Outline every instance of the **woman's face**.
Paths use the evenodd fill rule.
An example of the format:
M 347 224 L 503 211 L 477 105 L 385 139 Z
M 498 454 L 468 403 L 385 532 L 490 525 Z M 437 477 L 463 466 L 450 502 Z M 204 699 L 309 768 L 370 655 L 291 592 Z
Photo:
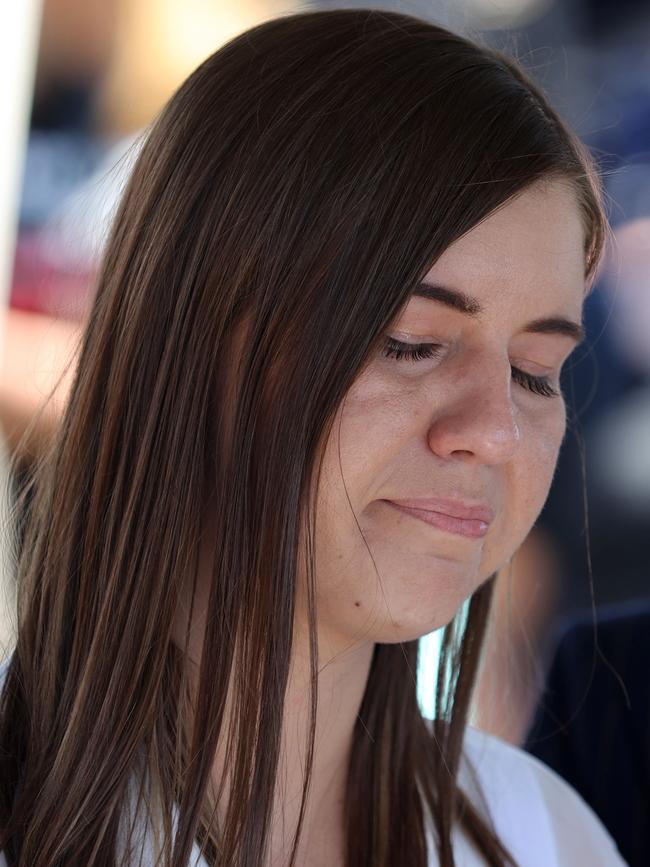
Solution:
M 438 288 L 428 297 L 414 296 L 386 334 L 399 344 L 434 344 L 434 357 L 386 357 L 381 349 L 353 385 L 339 409 L 326 447 L 318 496 L 315 558 L 319 632 L 327 634 L 331 647 L 363 640 L 394 642 L 416 638 L 449 622 L 463 601 L 512 556 L 533 525 L 546 499 L 565 428 L 565 404 L 558 392 L 560 370 L 579 336 L 584 292 L 584 231 L 575 192 L 561 180 L 531 187 L 448 248 L 422 281 Z M 407 511 L 392 503 L 419 500 L 424 512 Z

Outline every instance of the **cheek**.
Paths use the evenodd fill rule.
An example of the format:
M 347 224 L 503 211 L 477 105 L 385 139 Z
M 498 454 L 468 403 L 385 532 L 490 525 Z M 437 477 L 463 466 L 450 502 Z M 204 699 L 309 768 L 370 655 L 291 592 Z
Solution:
M 528 486 L 539 502 L 540 510 L 549 490 L 557 462 L 559 452 L 566 428 L 566 413 L 564 400 L 556 400 L 548 412 L 541 415 L 530 424 L 527 433 L 528 450 L 527 461 L 530 467 Z
M 351 389 L 335 418 L 323 452 L 317 499 L 316 542 L 317 590 L 321 616 L 330 621 L 345 622 L 351 631 L 362 629 L 376 616 L 383 603 L 382 590 L 375 570 L 387 568 L 385 563 L 376 561 L 378 541 L 374 536 L 376 499 L 385 495 L 387 490 L 397 490 L 393 467 L 405 445 L 413 436 L 413 396 L 405 389 L 388 389 L 374 377 L 368 377 Z
M 381 376 L 367 372 L 349 391 L 342 406 L 337 413 L 324 455 L 323 472 L 336 497 L 349 497 L 355 510 L 364 508 L 388 480 L 389 469 L 413 435 L 418 422 L 418 410 L 422 411 L 422 397 L 415 388 L 386 382 Z
M 563 401 L 556 406 L 551 411 L 532 419 L 526 426 L 523 431 L 521 452 L 514 463 L 510 479 L 511 490 L 509 499 L 516 515 L 520 516 L 520 520 L 515 521 L 525 535 L 536 520 L 548 495 L 565 429 L 565 413 Z
M 488 535 L 482 556 L 482 572 L 485 577 L 500 568 L 508 561 L 523 542 L 535 523 L 547 498 L 565 429 L 565 419 L 564 404 L 560 401 L 558 406 L 530 418 L 521 424 L 522 441 L 520 450 L 515 459 L 505 468 L 503 507 L 498 525 L 494 527 L 495 532 Z

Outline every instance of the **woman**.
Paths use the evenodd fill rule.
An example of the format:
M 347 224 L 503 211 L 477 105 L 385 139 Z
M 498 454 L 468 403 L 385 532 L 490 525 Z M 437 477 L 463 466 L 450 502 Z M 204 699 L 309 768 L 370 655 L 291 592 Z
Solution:
M 19 556 L 19 635 L 6 671 L 0 722 L 3 845 L 8 864 L 35 867 L 130 864 L 307 865 L 621 865 L 611 839 L 575 793 L 530 757 L 465 726 L 494 575 L 525 538 L 545 499 L 565 426 L 558 372 L 581 334 L 581 308 L 607 233 L 597 178 L 588 155 L 513 61 L 416 18 L 366 10 L 302 13 L 267 22 L 234 39 L 202 64 L 175 94 L 148 134 L 113 224 L 65 415 L 50 453 L 36 474 Z M 419 636 L 446 625 L 433 725 L 419 714 L 415 679 Z

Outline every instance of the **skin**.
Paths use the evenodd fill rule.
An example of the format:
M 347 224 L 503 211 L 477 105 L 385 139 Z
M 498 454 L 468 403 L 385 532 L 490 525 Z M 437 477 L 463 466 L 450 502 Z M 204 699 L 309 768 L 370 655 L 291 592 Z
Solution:
M 583 248 L 584 229 L 575 194 L 567 183 L 555 180 L 529 188 L 449 247 L 423 280 L 465 292 L 482 306 L 481 316 L 470 316 L 436 301 L 413 297 L 386 333 L 402 342 L 442 344 L 442 357 L 416 361 L 387 358 L 379 350 L 359 376 L 340 407 L 324 453 L 316 529 L 316 581 L 318 616 L 319 677 L 314 770 L 297 863 L 309 867 L 344 864 L 342 800 L 350 745 L 375 643 L 413 640 L 449 622 L 460 606 L 491 574 L 508 561 L 530 531 L 547 495 L 566 425 L 563 397 L 540 397 L 512 379 L 511 365 L 558 386 L 561 366 L 576 344 L 566 335 L 528 333 L 527 324 L 536 319 L 560 316 L 580 324 L 585 290 Z M 309 716 L 308 638 L 303 578 L 298 583 L 294 650 L 286 701 L 277 808 L 273 816 L 269 865 L 284 867 L 298 814 Z M 496 516 L 484 538 L 470 539 L 435 528 L 393 509 L 383 500 L 442 496 L 478 500 L 493 507 Z M 204 559 L 199 578 L 198 613 L 191 629 L 191 647 L 198 658 L 207 594 L 208 561 Z M 222 777 L 223 754 L 215 758 L 213 780 Z

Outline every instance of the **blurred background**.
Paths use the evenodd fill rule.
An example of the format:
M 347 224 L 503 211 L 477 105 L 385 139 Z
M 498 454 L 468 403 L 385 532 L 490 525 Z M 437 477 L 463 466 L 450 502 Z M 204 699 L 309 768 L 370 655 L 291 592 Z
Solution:
M 650 606 L 649 572 L 650 534 L 650 4 L 645 0 L 447 0 L 371 3 L 292 2 L 285 0 L 24 0 L 0 10 L 1 101 L 0 188 L 0 461 L 3 532 L 19 479 L 41 452 L 58 419 L 74 363 L 75 344 L 92 300 L 94 275 L 110 219 L 146 127 L 177 86 L 199 62 L 235 34 L 263 20 L 293 11 L 358 6 L 392 9 L 436 21 L 517 56 L 596 156 L 605 184 L 614 240 L 586 307 L 587 342 L 566 365 L 563 384 L 569 409 L 569 428 L 549 499 L 536 528 L 497 580 L 496 597 L 472 713 L 472 722 L 553 762 L 594 803 L 588 784 L 555 759 L 575 734 L 584 745 L 583 725 L 598 725 L 588 702 L 599 696 L 598 677 L 607 677 L 608 701 L 621 704 L 621 721 L 642 713 L 635 799 L 650 817 L 650 697 L 646 685 L 634 704 L 630 694 L 644 659 L 643 640 L 619 657 L 620 639 L 610 647 L 600 642 L 595 624 L 630 623 Z M 11 648 L 14 626 L 11 541 L 4 531 L 0 551 L 4 579 L 0 639 L 4 649 Z M 439 634 L 423 639 L 419 679 L 422 710 L 430 715 Z M 570 659 L 558 656 L 575 626 L 588 629 L 588 639 Z M 648 863 L 638 851 L 627 848 L 629 863 Z M 36 416 L 59 379 L 54 399 Z M 609 729 L 610 740 L 620 736 L 619 722 Z M 10 456 L 16 460 L 13 476 L 7 467 Z M 595 806 L 612 827 L 605 807 Z

